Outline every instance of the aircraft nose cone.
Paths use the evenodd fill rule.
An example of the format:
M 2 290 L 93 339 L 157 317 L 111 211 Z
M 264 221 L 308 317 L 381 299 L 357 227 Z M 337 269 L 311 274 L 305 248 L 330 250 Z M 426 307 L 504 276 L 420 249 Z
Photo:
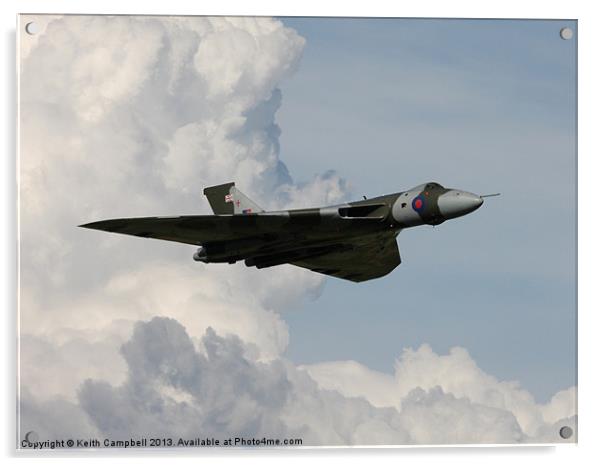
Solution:
M 456 190 L 452 190 L 439 197 L 438 202 L 439 209 L 442 215 L 447 219 L 458 217 L 472 212 L 479 208 L 483 203 L 483 199 L 478 195 L 468 192 Z

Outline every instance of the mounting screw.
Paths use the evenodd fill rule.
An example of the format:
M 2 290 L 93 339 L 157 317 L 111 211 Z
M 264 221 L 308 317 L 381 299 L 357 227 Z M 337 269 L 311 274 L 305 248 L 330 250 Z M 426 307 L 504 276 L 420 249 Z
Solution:
M 560 30 L 560 37 L 565 40 L 569 40 L 573 37 L 573 33 L 572 29 L 568 27 L 565 27 Z
M 560 429 L 559 434 L 563 439 L 569 439 L 573 434 L 573 429 L 569 426 L 564 426 Z

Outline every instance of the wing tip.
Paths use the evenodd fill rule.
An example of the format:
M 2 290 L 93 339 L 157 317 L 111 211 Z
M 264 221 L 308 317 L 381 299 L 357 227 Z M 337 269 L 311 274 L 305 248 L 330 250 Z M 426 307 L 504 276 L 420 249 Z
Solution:
M 111 220 L 104 220 L 77 225 L 77 227 L 82 228 L 97 230 L 111 232 L 117 232 L 122 225 L 123 219 L 115 219 Z

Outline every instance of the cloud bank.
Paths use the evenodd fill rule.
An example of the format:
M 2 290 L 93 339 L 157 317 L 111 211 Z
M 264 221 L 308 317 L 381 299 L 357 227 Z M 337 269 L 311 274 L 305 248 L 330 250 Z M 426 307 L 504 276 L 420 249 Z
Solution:
M 256 345 L 263 357 L 274 357 L 287 347 L 288 332 L 278 313 L 307 296 L 318 295 L 324 278 L 290 266 L 258 275 L 242 267 L 205 267 L 191 262 L 192 247 L 135 241 L 77 229 L 78 224 L 109 217 L 209 213 L 208 203 L 200 194 L 204 186 L 235 180 L 240 188 L 266 207 L 283 207 L 294 204 L 317 205 L 326 200 L 338 200 L 347 194 L 345 182 L 329 171 L 304 184 L 294 183 L 280 158 L 275 114 L 282 101 L 277 83 L 293 72 L 301 56 L 304 39 L 275 20 L 264 18 L 170 18 L 69 16 L 47 18 L 45 30 L 32 45 L 26 33 L 20 38 L 27 51 L 22 60 L 20 82 L 21 133 L 20 138 L 20 215 L 21 325 L 24 338 L 21 375 L 26 386 L 39 387 L 35 382 L 67 365 L 73 369 L 69 376 L 44 385 L 45 395 L 75 393 L 74 381 L 101 374 L 100 369 L 84 362 L 90 354 L 105 354 L 112 382 L 122 380 L 126 372 L 117 352 L 136 321 L 161 314 L 175 317 L 200 336 L 210 324 L 217 331 L 229 331 Z M 34 362 L 41 353 L 51 355 L 40 372 Z
M 40 403 L 29 397 L 24 400 L 25 419 L 24 432 L 35 430 L 46 439 L 61 434 L 80 437 L 84 435 L 123 440 L 139 437 L 195 438 L 204 435 L 223 440 L 233 436 L 248 438 L 303 438 L 303 445 L 383 445 L 412 444 L 558 442 L 558 430 L 564 425 L 575 427 L 575 418 L 565 404 L 554 399 L 546 406 L 537 406 L 524 391 L 479 372 L 480 382 L 487 382 L 484 388 L 476 382 L 458 384 L 473 394 L 462 395 L 439 385 L 424 384 L 420 377 L 432 368 L 453 369 L 457 380 L 469 381 L 477 367 L 464 350 L 455 349 L 448 355 L 438 356 L 425 346 L 414 352 L 406 349 L 398 363 L 394 384 L 398 389 L 393 406 L 382 405 L 359 393 L 351 394 L 356 381 L 362 381 L 373 390 L 383 390 L 382 382 L 356 363 L 353 370 L 349 371 L 349 364 L 329 363 L 330 369 L 321 366 L 322 376 L 316 376 L 313 370 L 296 367 L 284 358 L 262 361 L 236 335 L 220 336 L 211 328 L 207 329 L 197 348 L 183 326 L 173 319 L 156 317 L 150 321 L 137 323 L 130 340 L 122 346 L 121 353 L 128 366 L 126 381 L 116 387 L 103 380 L 88 379 L 78 388 L 77 403 L 58 400 Z M 339 387 L 332 389 L 325 388 L 324 373 L 342 381 Z M 505 401 L 504 393 L 508 399 L 523 398 L 523 404 Z M 536 419 L 524 418 L 527 410 L 532 410 Z M 557 397 L 571 399 L 575 394 L 566 392 Z M 61 418 L 64 412 L 70 413 L 68 421 Z M 480 399 L 479 389 L 488 396 Z
M 546 405 L 540 406 L 516 384 L 501 382 L 482 372 L 464 349 L 453 349 L 449 355 L 436 355 L 426 346 L 402 353 L 393 376 L 374 372 L 354 362 L 333 362 L 298 368 L 282 356 L 288 344 L 288 328 L 279 314 L 319 295 L 325 281 L 319 275 L 287 265 L 259 272 L 242 266 L 202 265 L 190 261 L 193 250 L 187 246 L 135 239 L 78 229 L 77 224 L 110 217 L 207 213 L 209 205 L 199 196 L 202 187 L 231 180 L 266 208 L 330 204 L 349 196 L 347 183 L 330 170 L 305 183 L 295 182 L 280 157 L 276 114 L 283 97 L 277 85 L 296 70 L 305 40 L 278 21 L 264 18 L 50 17 L 34 44 L 24 35 L 20 82 L 20 366 L 20 435 L 33 430 L 43 439 L 90 435 L 116 437 L 151 434 L 281 436 L 302 437 L 307 445 L 558 441 L 558 425 L 574 424 L 575 389 L 560 392 Z

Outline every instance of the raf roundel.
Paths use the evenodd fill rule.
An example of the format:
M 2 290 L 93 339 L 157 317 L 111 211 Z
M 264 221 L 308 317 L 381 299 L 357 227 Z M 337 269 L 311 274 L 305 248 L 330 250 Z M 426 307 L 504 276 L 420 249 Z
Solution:
M 420 195 L 413 199 L 412 205 L 413 209 L 418 212 L 422 212 L 424 208 L 425 204 L 424 198 Z

